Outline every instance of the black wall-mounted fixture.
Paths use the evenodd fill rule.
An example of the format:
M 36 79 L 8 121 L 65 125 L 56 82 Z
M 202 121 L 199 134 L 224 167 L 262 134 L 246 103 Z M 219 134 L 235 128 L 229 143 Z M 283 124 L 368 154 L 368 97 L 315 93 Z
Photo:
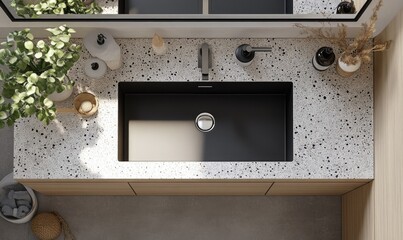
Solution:
M 237 60 L 240 65 L 245 66 L 249 65 L 253 60 L 256 52 L 271 52 L 273 48 L 269 47 L 253 47 L 248 44 L 243 44 L 239 46 L 238 47 L 235 51 L 235 55 Z
M 216 14 L 211 14 L 212 16 L 206 18 L 206 16 L 201 14 L 187 18 L 185 17 L 178 17 L 173 14 L 170 16 L 152 17 L 154 16 L 146 17 L 143 16 L 139 17 L 134 14 L 124 14 L 128 12 L 126 0 L 119 0 L 118 4 L 119 8 L 119 17 L 114 17 L 110 15 L 106 16 L 99 15 L 94 17 L 81 15 L 72 17 L 72 15 L 65 17 L 62 15 L 47 16 L 46 18 L 36 17 L 38 18 L 26 18 L 18 17 L 12 13 L 14 10 L 7 7 L 3 0 L 0 0 L 0 6 L 12 22 L 236 22 L 314 22 L 357 22 L 366 10 L 372 1 L 373 0 L 367 0 L 361 9 L 354 18 L 349 17 L 343 18 L 331 18 L 327 17 L 319 18 L 314 17 L 288 18 L 281 18 L 270 16 L 270 14 L 266 17 L 253 17 L 254 12 L 259 10 L 248 5 L 244 7 L 246 10 L 245 17 L 232 17 L 233 12 L 239 11 L 239 7 L 228 8 L 227 14 L 225 12 L 219 15 L 229 15 L 226 17 L 214 16 Z M 284 4 L 283 13 L 290 14 L 292 9 L 291 0 L 280 0 Z M 217 5 L 212 2 L 210 8 L 209 8 L 212 12 L 220 10 L 220 3 Z M 234 0 L 242 3 L 244 2 L 249 2 L 245 0 Z M 197 2 L 202 0 L 193 0 Z M 195 7 L 199 8 L 199 4 Z

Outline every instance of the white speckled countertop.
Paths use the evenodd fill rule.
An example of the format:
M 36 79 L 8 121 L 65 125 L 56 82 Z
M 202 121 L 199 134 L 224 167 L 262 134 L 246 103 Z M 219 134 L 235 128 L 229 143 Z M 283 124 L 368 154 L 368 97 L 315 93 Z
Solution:
M 115 71 L 109 71 L 103 80 L 89 80 L 84 74 L 82 68 L 84 60 L 90 57 L 85 50 L 81 59 L 72 70 L 70 76 L 77 81 L 77 87 L 81 89 L 91 89 L 100 99 L 99 115 L 85 120 L 70 114 L 59 114 L 58 119 L 47 127 L 35 119 L 24 119 L 15 124 L 14 165 L 14 176 L 18 179 L 370 179 L 374 178 L 373 163 L 373 80 L 372 65 L 364 65 L 360 72 L 352 78 L 342 78 L 337 75 L 334 66 L 325 72 L 318 72 L 312 67 L 311 58 L 318 48 L 324 44 L 320 41 L 300 39 L 168 39 L 168 54 L 156 57 L 150 49 L 150 39 L 117 39 L 123 51 L 124 67 Z M 164 162 L 117 162 L 117 82 L 122 81 L 200 81 L 201 75 L 200 70 L 197 66 L 197 56 L 198 46 L 205 41 L 210 44 L 213 55 L 213 68 L 210 72 L 210 81 L 292 81 L 294 85 L 294 162 Z M 246 68 L 239 67 L 233 60 L 233 54 L 236 47 L 243 43 L 249 43 L 254 46 L 273 46 L 273 53 L 257 53 L 254 63 Z M 67 102 L 72 101 L 73 96 Z

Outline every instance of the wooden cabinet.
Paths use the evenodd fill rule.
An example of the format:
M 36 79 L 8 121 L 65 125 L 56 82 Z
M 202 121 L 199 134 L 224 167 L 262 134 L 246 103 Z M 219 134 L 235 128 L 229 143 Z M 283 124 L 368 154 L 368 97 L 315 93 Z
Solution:
M 129 183 L 137 195 L 260 195 L 262 196 L 266 194 L 272 184 L 268 182 L 262 183 L 252 183 L 250 182 L 236 183 L 226 182 L 228 183 L 218 182 L 175 182 L 177 183 L 161 182 L 158 183 L 154 182 L 134 182 Z
M 364 182 L 275 182 L 267 194 L 268 196 L 284 195 L 340 195 L 344 194 L 357 188 L 366 183 Z
M 342 240 L 374 240 L 374 220 L 374 198 L 373 183 L 369 183 L 364 186 L 357 189 L 342 196 L 342 235 L 343 233 Z
M 77 182 L 71 182 L 65 181 L 67 182 L 20 182 L 43 194 L 48 195 L 135 195 L 129 184 L 126 182 L 93 182 L 89 181 Z
M 77 181 L 73 180 L 60 181 L 45 180 L 41 181 L 22 181 L 20 182 L 43 194 L 50 195 L 142 195 L 228 195 L 262 196 L 313 195 L 342 195 L 367 183 L 367 181 L 321 182 L 301 181 L 303 182 L 287 181 L 286 180 L 277 182 L 265 181 L 241 181 L 237 180 L 231 181 L 227 180 L 223 181 L 209 181 L 173 180 L 159 181 L 151 180 L 147 181 L 113 180 L 81 180 Z

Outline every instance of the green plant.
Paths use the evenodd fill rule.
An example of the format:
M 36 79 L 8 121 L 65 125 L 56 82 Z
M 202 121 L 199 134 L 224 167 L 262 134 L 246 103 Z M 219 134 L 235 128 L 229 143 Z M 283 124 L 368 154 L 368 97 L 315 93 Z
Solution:
M 12 0 L 11 5 L 16 11 L 17 15 L 24 17 L 28 16 L 31 17 L 36 17 L 43 14 L 97 14 L 102 12 L 102 9 L 95 1 L 88 5 L 87 5 L 81 0 L 42 0 L 36 4 L 25 4 L 23 0 Z
M 27 117 L 34 115 L 45 124 L 49 124 L 55 117 L 56 110 L 53 102 L 47 97 L 54 92 L 63 92 L 66 88 L 70 88 L 75 84 L 67 75 L 69 71 L 78 59 L 81 46 L 70 42 L 71 34 L 75 32 L 74 30 L 65 26 L 60 26 L 59 28 L 47 29 L 51 34 L 47 41 L 41 40 L 35 41 L 30 29 L 12 32 L 7 36 L 7 40 L 1 44 L 0 55 L 0 65 L 3 65 L 6 69 L 0 72 L 0 85 L 2 84 L 2 93 L 0 97 L 0 129 L 6 125 L 12 125 L 18 118 Z

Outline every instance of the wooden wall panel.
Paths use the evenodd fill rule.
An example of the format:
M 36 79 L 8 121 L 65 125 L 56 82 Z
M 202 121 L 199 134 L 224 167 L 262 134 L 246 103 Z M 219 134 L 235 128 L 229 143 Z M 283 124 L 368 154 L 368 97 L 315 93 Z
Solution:
M 372 183 L 343 196 L 343 240 L 403 240 L 403 234 L 403 10 L 375 40 L 393 40 L 391 48 L 384 52 L 375 54 L 374 73 L 374 93 L 375 161 L 375 179 Z
M 374 184 L 375 192 L 375 240 L 403 240 L 403 10 L 381 35 L 377 39 L 386 40 L 393 40 L 391 48 L 383 53 L 379 53 L 375 55 L 375 167 L 375 180 Z

